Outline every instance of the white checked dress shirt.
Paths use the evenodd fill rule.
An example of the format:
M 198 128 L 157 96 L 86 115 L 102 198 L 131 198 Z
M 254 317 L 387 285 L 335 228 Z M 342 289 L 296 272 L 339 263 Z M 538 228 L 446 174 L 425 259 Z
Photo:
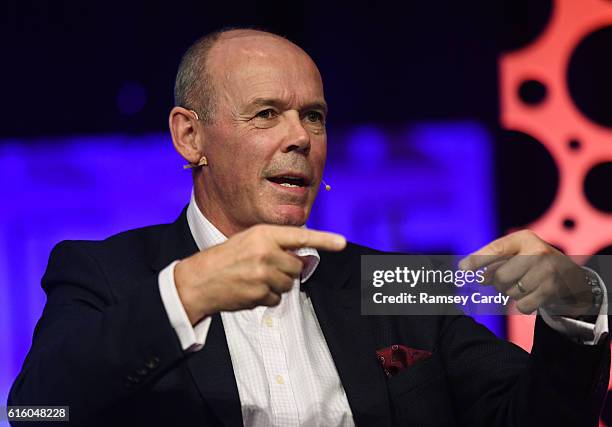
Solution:
M 280 304 L 275 307 L 260 306 L 249 310 L 221 313 L 241 403 L 244 426 L 354 426 L 353 417 L 343 388 L 310 300 L 304 292 L 300 292 L 300 280 L 296 279 L 292 290 L 283 294 Z M 210 317 L 192 327 L 181 303 L 174 282 L 174 262 L 160 273 L 159 283 L 162 300 L 172 325 L 176 331 L 183 349 L 187 351 L 198 351 L 204 346 L 211 321 Z M 192 195 L 187 211 L 187 219 L 192 234 L 199 249 L 204 250 L 227 240 L 225 236 L 204 217 L 198 208 Z M 295 252 L 306 259 L 306 266 L 302 274 L 301 282 L 307 281 L 319 263 L 319 255 L 315 249 L 304 248 Z
M 275 307 L 260 306 L 250 310 L 221 313 L 241 403 L 242 417 L 245 426 L 354 426 L 351 410 L 311 302 L 307 295 L 299 290 L 300 280 L 296 279 L 292 290 L 282 295 L 281 303 Z M 198 351 L 204 346 L 211 321 L 210 317 L 192 327 L 180 300 L 174 281 L 175 261 L 159 273 L 159 287 L 162 300 L 170 321 L 185 351 Z M 583 344 L 594 345 L 608 332 L 607 303 L 606 288 L 599 278 L 604 294 L 602 306 L 596 325 L 558 316 L 552 317 L 544 310 L 539 310 L 544 320 L 554 329 Z M 187 218 L 190 230 L 199 249 L 203 250 L 226 241 L 226 237 L 200 213 L 192 193 L 187 212 Z M 317 250 L 310 248 L 303 248 L 295 252 L 307 261 L 300 282 L 306 281 L 316 269 L 320 259 Z

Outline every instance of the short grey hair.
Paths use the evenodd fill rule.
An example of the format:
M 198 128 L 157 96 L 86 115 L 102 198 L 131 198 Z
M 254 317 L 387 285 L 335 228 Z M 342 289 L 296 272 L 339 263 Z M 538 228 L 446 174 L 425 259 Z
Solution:
M 211 123 L 215 112 L 216 100 L 213 77 L 208 68 L 207 63 L 208 54 L 220 37 L 226 32 L 236 30 L 255 30 L 288 40 L 283 36 L 263 29 L 252 27 L 227 27 L 207 34 L 195 41 L 182 56 L 177 73 L 174 88 L 174 99 L 175 105 L 194 110 L 204 123 Z
M 194 110 L 203 122 L 210 123 L 214 114 L 215 104 L 215 96 L 212 77 L 206 65 L 208 54 L 221 35 L 229 30 L 225 29 L 210 33 L 200 38 L 193 43 L 183 55 L 180 62 L 176 77 L 174 89 L 174 99 L 175 105 Z

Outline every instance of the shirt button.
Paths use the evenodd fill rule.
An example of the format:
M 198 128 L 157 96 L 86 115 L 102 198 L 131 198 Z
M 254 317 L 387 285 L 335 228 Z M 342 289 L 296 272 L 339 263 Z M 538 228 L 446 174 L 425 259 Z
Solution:
M 266 316 L 264 319 L 264 321 L 267 327 L 272 327 L 273 325 L 273 320 L 270 316 Z
M 279 375 L 278 376 L 277 374 L 276 379 L 277 384 L 282 384 L 280 385 L 284 384 L 284 380 L 283 376 Z

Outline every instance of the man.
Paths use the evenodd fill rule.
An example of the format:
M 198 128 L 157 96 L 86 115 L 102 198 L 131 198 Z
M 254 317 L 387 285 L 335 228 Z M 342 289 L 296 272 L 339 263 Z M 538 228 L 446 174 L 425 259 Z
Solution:
M 358 425 L 463 426 L 595 425 L 608 382 L 609 350 L 606 315 L 599 315 L 591 323 L 568 318 L 538 317 L 532 355 L 494 336 L 466 316 L 393 317 L 360 315 L 359 257 L 376 251 L 346 243 L 342 236 L 300 228 L 307 220 L 321 181 L 326 156 L 325 103 L 319 70 L 305 52 L 287 40 L 270 33 L 244 29 L 218 32 L 196 42 L 186 53 L 179 68 L 175 91 L 176 102 L 169 119 L 174 146 L 193 170 L 194 189 L 191 202 L 175 223 L 129 231 L 100 242 L 62 242 L 53 250 L 42 285 L 49 299 L 36 329 L 32 348 L 11 390 L 9 404 L 70 405 L 71 421 L 91 425 Z M 499 240 L 477 252 L 497 260 L 496 286 L 517 300 L 520 309 L 527 313 L 554 303 L 570 301 L 570 315 L 577 318 L 593 309 L 592 286 L 585 272 L 532 233 L 520 232 Z M 431 353 L 429 358 L 388 379 L 375 351 L 398 344 Z M 554 254 L 554 262 L 523 264 L 517 254 Z M 464 268 L 479 268 L 478 257 L 465 259 Z

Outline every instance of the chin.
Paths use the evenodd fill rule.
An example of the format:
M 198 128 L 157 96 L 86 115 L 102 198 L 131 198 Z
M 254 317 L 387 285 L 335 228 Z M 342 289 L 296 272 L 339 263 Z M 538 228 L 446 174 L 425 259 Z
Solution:
M 302 206 L 288 205 L 281 205 L 276 208 L 274 213 L 271 214 L 272 223 L 279 225 L 300 226 L 304 225 L 308 218 L 309 210 Z

